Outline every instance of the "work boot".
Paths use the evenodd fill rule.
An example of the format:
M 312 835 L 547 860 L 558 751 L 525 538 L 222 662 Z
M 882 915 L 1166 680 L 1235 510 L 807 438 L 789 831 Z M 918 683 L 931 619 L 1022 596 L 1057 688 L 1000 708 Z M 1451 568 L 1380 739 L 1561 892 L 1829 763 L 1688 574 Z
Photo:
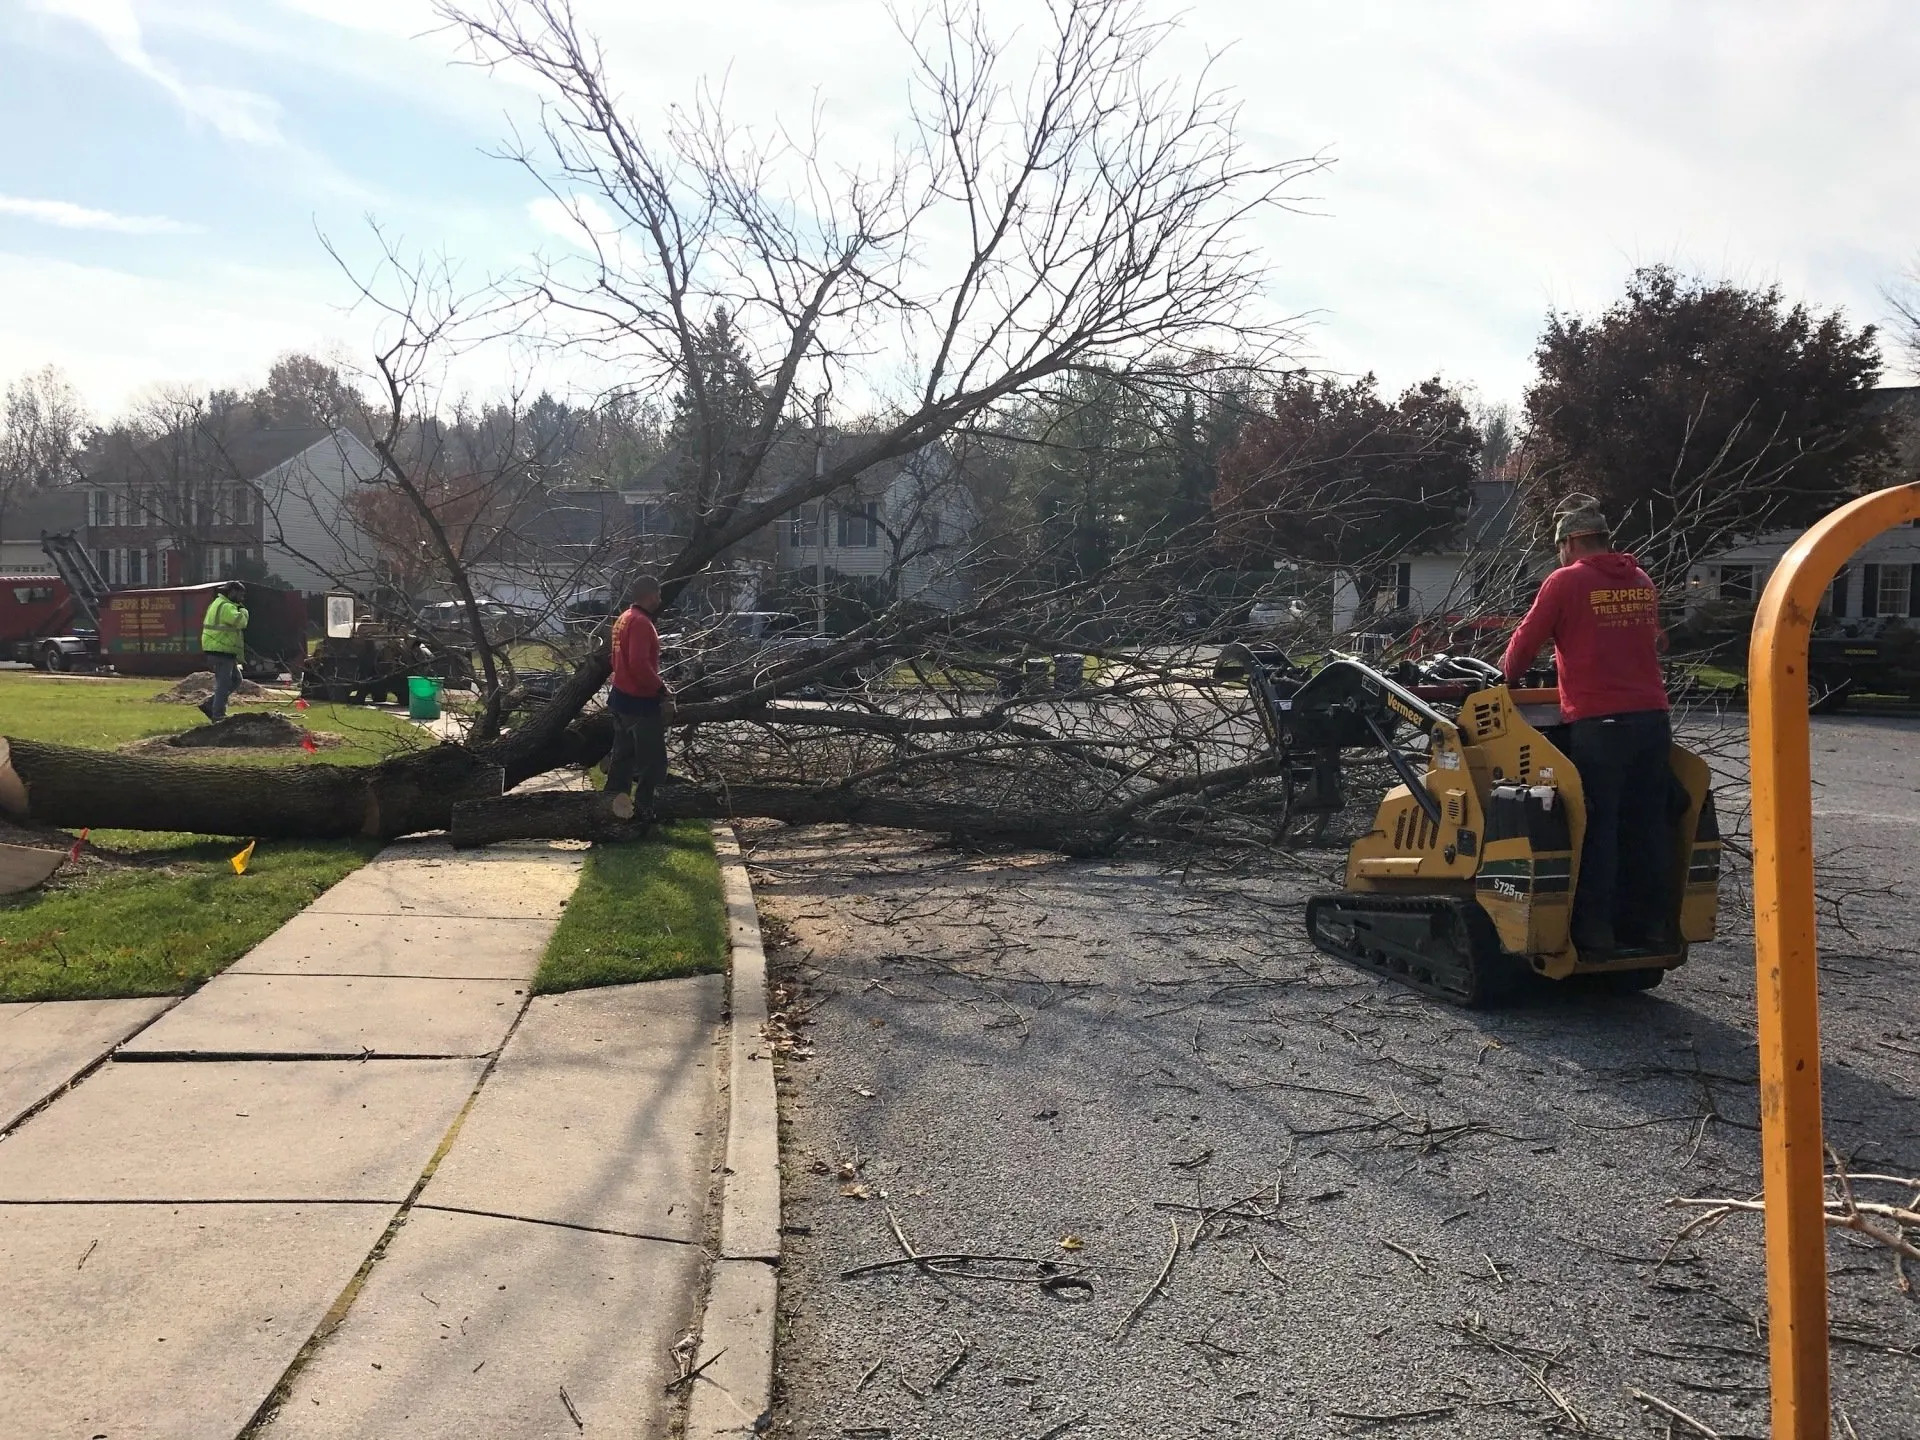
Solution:
M 1612 926 L 1603 922 L 1585 924 L 1577 923 L 1573 926 L 1570 937 L 1582 963 L 1594 963 L 1614 958 L 1618 948 Z
M 1677 930 L 1670 922 L 1660 922 L 1643 931 L 1630 932 L 1620 937 L 1623 947 L 1658 955 L 1666 955 L 1674 953 L 1679 949 L 1681 941 Z
M 210 723 L 216 723 L 216 718 L 210 708 L 211 701 L 210 698 L 199 703 L 197 707 Z

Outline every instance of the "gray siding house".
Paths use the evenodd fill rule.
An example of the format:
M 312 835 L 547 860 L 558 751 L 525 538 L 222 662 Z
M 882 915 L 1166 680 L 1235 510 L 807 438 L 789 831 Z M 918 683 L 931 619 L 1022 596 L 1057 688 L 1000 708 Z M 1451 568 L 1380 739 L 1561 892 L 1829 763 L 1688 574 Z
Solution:
M 355 523 L 350 501 L 357 488 L 379 477 L 379 461 L 360 440 L 344 430 L 262 430 L 189 449 L 174 449 L 162 442 L 113 457 L 81 482 L 29 497 L 9 514 L 0 565 L 20 573 L 47 570 L 39 539 L 41 532 L 71 531 L 90 552 L 107 581 L 118 588 L 199 583 L 263 569 L 310 595 L 344 585 L 363 586 L 373 579 L 372 549 Z

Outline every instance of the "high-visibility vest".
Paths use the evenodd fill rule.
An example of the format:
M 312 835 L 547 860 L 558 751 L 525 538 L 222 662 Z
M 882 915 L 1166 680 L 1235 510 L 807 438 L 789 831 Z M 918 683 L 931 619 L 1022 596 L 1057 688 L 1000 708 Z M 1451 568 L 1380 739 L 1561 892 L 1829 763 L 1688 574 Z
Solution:
M 208 606 L 203 620 L 202 645 L 203 652 L 228 654 L 238 656 L 244 656 L 244 632 L 249 620 L 248 610 L 220 594 Z

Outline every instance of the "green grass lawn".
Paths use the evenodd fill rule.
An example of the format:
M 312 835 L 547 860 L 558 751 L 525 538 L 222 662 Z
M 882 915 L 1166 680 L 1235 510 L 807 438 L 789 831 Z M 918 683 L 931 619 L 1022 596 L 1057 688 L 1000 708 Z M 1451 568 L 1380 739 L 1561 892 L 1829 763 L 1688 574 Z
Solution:
M 684 821 L 665 826 L 638 843 L 594 847 L 588 854 L 580 883 L 548 947 L 534 983 L 536 994 L 725 971 L 729 947 L 726 915 L 710 827 L 703 821 Z
M 262 843 L 255 851 L 245 875 L 236 875 L 228 863 L 235 841 L 172 846 L 146 858 L 165 862 L 148 871 L 117 870 L 70 886 L 0 898 L 0 1002 L 179 994 L 217 974 L 380 849 L 380 841 Z
M 0 1001 L 174 994 L 190 989 L 225 967 L 377 851 L 377 841 L 262 842 L 244 875 L 235 875 L 228 861 L 242 841 L 176 833 L 98 830 L 89 836 L 92 845 L 135 863 L 91 866 L 57 876 L 53 886 L 0 899 Z M 56 679 L 25 672 L 0 672 L 0 734 L 104 750 L 204 723 L 193 706 L 156 703 L 150 698 L 171 683 L 162 679 Z M 276 765 L 373 763 L 427 737 L 401 717 L 360 707 L 317 705 L 300 712 L 290 704 L 239 708 L 280 710 L 314 730 L 338 733 L 346 743 L 310 756 L 298 748 L 255 752 L 183 752 L 192 762 Z

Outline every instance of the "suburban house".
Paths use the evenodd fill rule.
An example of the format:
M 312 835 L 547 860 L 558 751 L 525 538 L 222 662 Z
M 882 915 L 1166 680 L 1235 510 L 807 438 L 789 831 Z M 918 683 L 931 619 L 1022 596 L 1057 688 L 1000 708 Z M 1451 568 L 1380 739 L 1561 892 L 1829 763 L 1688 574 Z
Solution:
M 536 484 L 517 496 L 479 551 L 465 558 L 468 575 L 478 599 L 505 605 L 535 623 L 535 629 L 556 629 L 570 613 L 603 611 L 632 565 L 634 532 L 631 511 L 620 492 L 604 488 L 551 489 Z
M 888 597 L 956 609 L 969 594 L 964 565 L 965 544 L 977 526 L 978 508 L 963 476 L 941 448 L 931 446 L 870 468 L 846 492 L 806 503 L 735 547 L 719 566 L 734 582 L 716 594 L 717 608 L 758 609 L 764 596 L 786 585 L 806 587 L 815 573 L 878 580 Z M 630 512 L 636 556 L 643 563 L 659 563 L 679 548 L 688 530 L 680 493 L 681 457 L 670 454 L 643 471 L 622 494 Z M 828 468 L 859 436 L 829 429 L 817 446 L 812 434 L 781 441 L 766 462 L 747 501 L 757 504 L 806 479 L 817 465 Z
M 43 533 L 80 532 L 84 540 L 89 502 L 85 487 L 66 486 L 25 495 L 7 508 L 0 534 L 0 573 L 11 575 L 41 575 L 53 573 L 49 559 L 42 550 L 40 538 Z
M 1539 581 L 1554 563 L 1551 539 L 1527 526 L 1516 480 L 1478 481 L 1465 519 L 1438 544 L 1396 557 L 1389 570 L 1390 581 L 1366 614 L 1351 580 L 1335 583 L 1335 631 L 1362 629 L 1385 615 L 1421 618 L 1461 615 L 1511 615 L 1525 610 Z M 1903 527 L 1869 541 L 1843 569 L 1828 594 L 1822 612 L 1842 619 L 1920 616 L 1920 527 Z M 1777 562 L 1801 532 L 1787 528 L 1717 552 L 1691 567 L 1681 609 L 1690 616 L 1702 605 L 1719 602 L 1749 605 L 1758 600 Z M 1871 393 L 1870 407 L 1893 420 L 1901 475 L 1920 476 L 1920 386 L 1884 387 Z
M 1841 570 L 1823 600 L 1822 613 L 1837 619 L 1854 620 L 1920 616 L 1920 529 L 1908 525 L 1883 534 L 1865 544 Z M 1791 529 L 1771 533 L 1726 550 L 1690 569 L 1685 606 L 1688 613 L 1713 602 L 1747 605 L 1757 602 L 1778 562 L 1801 532 Z M 1904 479 L 1920 478 L 1920 386 L 1884 387 L 1873 392 L 1873 406 L 1893 421 L 1896 436 L 1898 473 Z
M 1365 628 L 1377 617 L 1421 618 L 1472 615 L 1508 615 L 1524 609 L 1540 576 L 1553 565 L 1551 549 L 1524 522 L 1518 480 L 1491 479 L 1474 482 L 1466 515 L 1432 544 L 1405 553 L 1388 563 L 1387 580 L 1368 611 L 1351 576 L 1342 572 L 1335 577 L 1333 622 L 1336 633 Z
M 346 431 L 319 429 L 269 430 L 262 428 L 210 443 L 180 445 L 164 440 L 109 456 L 82 481 L 29 497 L 10 511 L 0 566 L 21 572 L 46 570 L 48 561 L 40 551 L 40 533 L 70 531 L 86 546 L 109 584 L 128 588 L 199 583 L 237 575 L 274 576 L 309 594 L 371 579 L 371 551 L 353 520 L 349 500 L 356 487 L 378 477 L 379 461 L 361 441 Z

